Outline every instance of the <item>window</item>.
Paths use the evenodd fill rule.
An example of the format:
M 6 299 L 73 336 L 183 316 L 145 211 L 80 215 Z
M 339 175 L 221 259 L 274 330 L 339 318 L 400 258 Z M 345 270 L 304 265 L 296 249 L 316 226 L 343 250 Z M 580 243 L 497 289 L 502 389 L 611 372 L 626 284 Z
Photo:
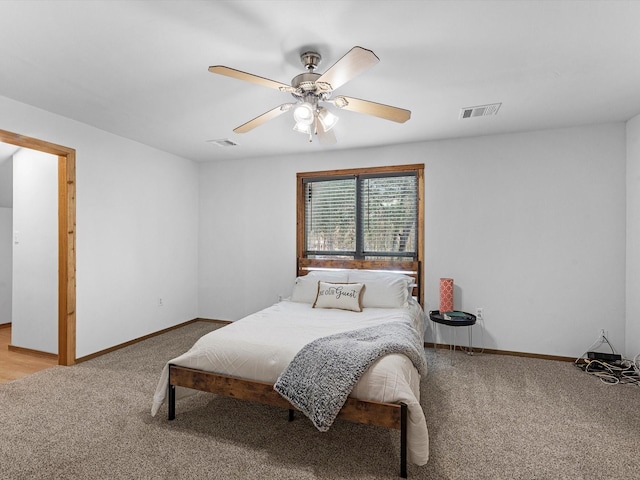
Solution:
M 423 234 L 423 207 L 422 203 L 423 165 L 401 166 L 325 172 L 298 173 L 298 258 L 372 260 L 393 262 L 402 261 L 418 261 L 422 259 L 421 249 Z

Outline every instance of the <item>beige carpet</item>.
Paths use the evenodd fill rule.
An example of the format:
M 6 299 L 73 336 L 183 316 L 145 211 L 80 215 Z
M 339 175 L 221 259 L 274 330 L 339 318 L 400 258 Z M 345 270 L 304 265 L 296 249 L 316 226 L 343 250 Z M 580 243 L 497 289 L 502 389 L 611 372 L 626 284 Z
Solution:
M 204 394 L 178 401 L 176 420 L 168 423 L 164 407 L 156 418 L 149 415 L 151 400 L 163 363 L 188 349 L 198 337 L 219 326 L 207 323 L 196 323 L 73 367 L 56 367 L 0 386 L 0 479 L 367 479 L 398 478 L 399 442 L 397 431 L 337 421 L 328 433 L 319 433 L 304 416 L 289 424 L 285 410 Z M 430 428 L 431 460 L 425 467 L 409 466 L 409 479 L 640 479 L 640 388 L 630 385 L 608 386 L 567 363 L 502 356 L 455 354 L 455 365 L 450 365 L 448 352 L 427 350 L 430 372 L 422 385 L 422 401 Z

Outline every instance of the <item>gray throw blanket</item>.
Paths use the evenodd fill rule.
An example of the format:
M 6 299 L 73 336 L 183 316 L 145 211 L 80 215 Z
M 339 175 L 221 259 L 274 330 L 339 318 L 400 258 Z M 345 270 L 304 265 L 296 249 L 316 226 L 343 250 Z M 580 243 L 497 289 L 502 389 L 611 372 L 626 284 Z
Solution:
M 309 418 L 319 431 L 327 431 L 334 421 L 352 389 L 371 364 L 384 355 L 398 353 L 406 355 L 413 363 L 420 374 L 424 376 L 427 370 L 423 344 L 417 331 L 406 323 L 395 322 L 332 335 L 320 338 L 304 346 L 297 354 L 275 383 L 274 388 L 286 399 Z

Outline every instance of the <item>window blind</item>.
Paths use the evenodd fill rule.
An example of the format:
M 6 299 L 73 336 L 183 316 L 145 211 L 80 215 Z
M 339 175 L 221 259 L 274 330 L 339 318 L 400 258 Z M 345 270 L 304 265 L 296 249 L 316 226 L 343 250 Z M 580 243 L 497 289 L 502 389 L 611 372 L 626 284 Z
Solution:
M 416 246 L 417 200 L 417 179 L 415 175 L 396 176 L 367 178 L 361 178 L 360 202 L 362 215 L 361 219 L 363 244 L 363 253 L 365 257 L 371 254 L 390 253 L 415 256 Z
M 352 177 L 333 180 L 318 180 L 310 181 L 305 184 L 305 214 L 306 248 L 307 252 L 332 252 L 336 254 L 343 254 L 354 255 L 356 248 L 356 179 Z
M 368 259 L 392 259 L 397 260 L 417 258 L 416 245 L 418 187 L 416 173 L 410 172 L 401 174 L 361 175 L 347 178 L 331 179 L 305 179 L 305 245 L 307 257 L 333 258 L 342 257 Z

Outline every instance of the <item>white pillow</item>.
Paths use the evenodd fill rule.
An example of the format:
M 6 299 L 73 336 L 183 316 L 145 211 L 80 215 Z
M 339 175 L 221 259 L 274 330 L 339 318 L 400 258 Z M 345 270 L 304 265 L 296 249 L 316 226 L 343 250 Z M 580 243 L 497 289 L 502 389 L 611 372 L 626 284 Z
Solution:
M 318 287 L 317 297 L 312 308 L 331 308 L 361 312 L 362 310 L 362 295 L 365 289 L 364 285 L 360 283 L 332 283 L 320 281 Z
M 410 286 L 414 284 L 414 279 L 408 275 L 380 272 L 373 272 L 361 270 L 349 270 L 348 281 L 352 283 L 362 283 L 366 285 L 362 303 L 364 307 L 387 308 L 402 308 L 407 307 L 410 296 Z
M 295 302 L 313 304 L 317 296 L 318 290 L 318 282 L 322 281 L 338 283 L 348 283 L 348 273 L 345 271 L 310 271 L 306 276 L 297 277 L 293 289 L 291 300 Z

